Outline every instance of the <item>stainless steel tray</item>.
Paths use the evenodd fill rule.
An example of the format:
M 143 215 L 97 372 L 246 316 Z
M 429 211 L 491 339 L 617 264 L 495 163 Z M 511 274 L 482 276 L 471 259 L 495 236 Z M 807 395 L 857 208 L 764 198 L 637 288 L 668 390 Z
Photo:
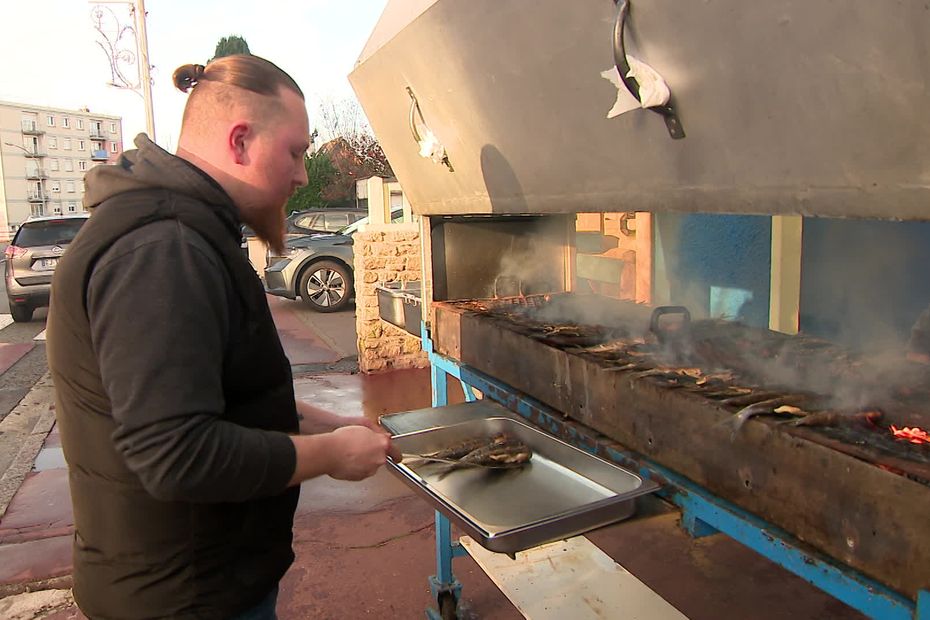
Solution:
M 410 281 L 408 282 L 389 282 L 376 287 L 380 318 L 400 328 L 417 337 L 421 336 L 421 287 L 419 281 Z
M 442 476 L 447 466 L 443 464 L 411 460 L 400 463 L 388 462 L 389 469 L 397 475 L 472 538 L 491 551 L 513 553 L 556 540 L 564 539 L 632 516 L 635 511 L 635 498 L 659 489 L 657 484 L 634 473 L 585 452 L 517 420 L 503 417 L 492 417 L 443 426 L 438 426 L 393 436 L 394 443 L 404 453 L 426 454 L 471 437 L 505 432 L 520 439 L 532 448 L 534 454 L 530 462 L 519 469 L 493 470 L 470 468 L 457 470 Z

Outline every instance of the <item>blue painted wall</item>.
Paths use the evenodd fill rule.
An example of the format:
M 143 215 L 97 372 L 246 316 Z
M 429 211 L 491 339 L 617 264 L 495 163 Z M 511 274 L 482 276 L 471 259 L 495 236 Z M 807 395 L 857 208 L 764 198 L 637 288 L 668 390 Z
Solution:
M 697 316 L 725 317 L 742 321 L 750 325 L 761 327 L 768 327 L 771 248 L 771 218 L 767 216 L 742 216 L 702 214 L 684 215 L 661 214 L 663 252 L 668 276 L 672 303 L 686 305 Z
M 930 222 L 892 222 L 865 220 L 839 220 L 806 218 L 803 230 L 801 305 L 800 324 L 802 331 L 827 338 L 852 347 L 871 348 L 883 345 L 900 348 L 906 343 L 912 325 L 921 312 L 930 304 Z

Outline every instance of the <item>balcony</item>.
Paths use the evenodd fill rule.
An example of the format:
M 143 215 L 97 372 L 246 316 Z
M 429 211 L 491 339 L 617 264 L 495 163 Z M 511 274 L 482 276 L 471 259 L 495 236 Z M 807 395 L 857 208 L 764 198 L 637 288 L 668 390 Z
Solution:
M 36 121 L 22 120 L 22 133 L 28 135 L 41 135 L 45 133 L 38 125 Z
M 48 200 L 48 195 L 41 191 L 34 190 L 30 190 L 27 194 L 27 198 L 28 202 L 33 203 L 46 203 Z
M 37 149 L 25 149 L 24 147 L 23 152 L 26 158 L 39 158 L 46 157 L 47 154 Z
M 93 150 L 91 153 L 91 159 L 94 161 L 108 161 L 108 154 L 106 150 Z
M 26 178 L 30 180 L 40 180 L 48 178 L 48 174 L 43 170 L 27 170 L 26 174 Z
M 91 124 L 89 130 L 89 135 L 90 139 L 95 140 L 105 140 L 106 137 L 101 125 Z

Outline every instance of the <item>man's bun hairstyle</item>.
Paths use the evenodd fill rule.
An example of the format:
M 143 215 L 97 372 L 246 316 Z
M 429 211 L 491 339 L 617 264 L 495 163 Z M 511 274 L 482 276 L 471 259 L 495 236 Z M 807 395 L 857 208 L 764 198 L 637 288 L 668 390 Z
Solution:
M 176 69 L 173 74 L 173 81 L 176 88 L 185 93 L 190 89 L 197 85 L 204 75 L 205 69 L 205 65 L 195 64 L 187 64 Z
M 293 91 L 304 99 L 303 94 L 296 82 L 284 71 L 269 61 L 250 54 L 237 54 L 222 57 L 212 60 L 205 66 L 197 64 L 185 64 L 174 71 L 173 80 L 176 87 L 183 92 L 187 92 L 199 84 L 205 82 L 241 88 L 260 95 L 276 96 L 281 88 Z

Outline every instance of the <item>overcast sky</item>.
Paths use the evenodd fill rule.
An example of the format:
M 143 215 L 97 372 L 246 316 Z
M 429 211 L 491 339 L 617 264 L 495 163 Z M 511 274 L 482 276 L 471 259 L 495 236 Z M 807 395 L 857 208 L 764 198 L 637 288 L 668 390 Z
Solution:
M 237 34 L 245 38 L 252 52 L 275 62 L 294 77 L 305 93 L 312 122 L 321 97 L 343 97 L 352 94 L 346 75 L 351 71 L 387 0 L 145 0 L 150 58 L 153 67 L 153 95 L 157 142 L 172 151 L 176 145 L 185 96 L 173 87 L 170 76 L 180 64 L 205 63 L 212 55 L 219 38 Z M 123 116 L 124 138 L 128 149 L 135 134 L 146 130 L 143 99 L 135 93 L 106 86 L 111 78 L 107 58 L 98 45 L 92 17 L 93 4 L 84 0 L 3 0 L 0 4 L 0 24 L 4 24 L 0 42 L 0 100 L 74 109 L 86 106 L 93 111 Z M 106 4 L 127 23 L 131 23 L 127 4 Z

